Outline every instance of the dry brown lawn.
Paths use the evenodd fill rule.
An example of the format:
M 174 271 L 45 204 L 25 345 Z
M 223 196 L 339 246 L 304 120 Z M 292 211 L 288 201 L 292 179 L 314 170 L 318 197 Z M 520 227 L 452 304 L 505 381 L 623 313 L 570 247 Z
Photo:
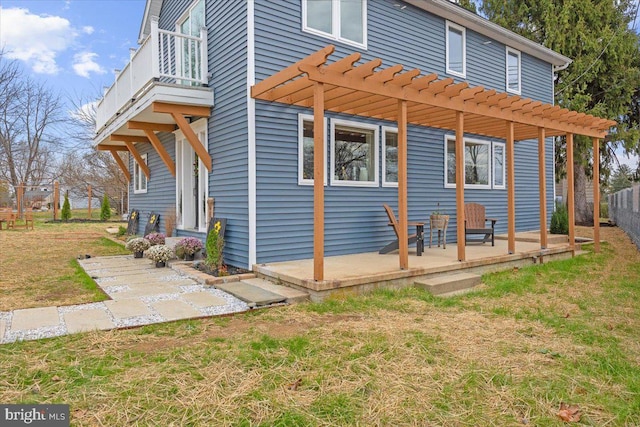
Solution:
M 0 257 L 0 311 L 43 306 L 75 304 L 96 301 L 96 291 L 83 285 L 82 278 L 74 261 L 80 255 L 97 256 L 128 253 L 116 245 L 110 245 L 101 239 L 108 237 L 105 223 L 51 223 L 37 222 L 34 231 L 25 229 L 5 230 L 0 231 L 0 246 L 2 253 Z M 108 226 L 116 226 L 119 224 L 109 223 Z
M 581 420 L 571 425 L 598 426 L 640 426 L 640 253 L 619 229 L 605 227 L 603 253 L 484 277 L 485 283 L 479 291 L 450 299 L 436 299 L 419 290 L 381 291 L 356 298 L 276 308 L 229 317 L 179 322 L 120 331 L 100 332 L 0 346 L 0 362 L 12 368 L 0 371 L 0 402 L 55 402 L 71 404 L 72 424 L 83 426 L 163 425 L 232 426 L 565 426 L 558 414 L 562 402 L 578 406 Z M 589 235 L 590 229 L 580 229 L 580 234 Z

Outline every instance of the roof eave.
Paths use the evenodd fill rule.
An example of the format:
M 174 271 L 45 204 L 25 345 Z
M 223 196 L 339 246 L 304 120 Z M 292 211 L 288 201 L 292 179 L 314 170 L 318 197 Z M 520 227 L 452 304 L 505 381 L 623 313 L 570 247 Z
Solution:
M 565 67 L 573 61 L 571 59 L 537 43 L 500 26 L 448 0 L 403 0 L 416 7 L 434 14 L 463 26 L 483 35 L 549 63 L 557 67 Z
M 141 44 L 150 33 L 150 24 L 152 16 L 159 16 L 162 6 L 163 0 L 147 0 L 145 6 L 143 17 L 139 33 L 138 43 Z

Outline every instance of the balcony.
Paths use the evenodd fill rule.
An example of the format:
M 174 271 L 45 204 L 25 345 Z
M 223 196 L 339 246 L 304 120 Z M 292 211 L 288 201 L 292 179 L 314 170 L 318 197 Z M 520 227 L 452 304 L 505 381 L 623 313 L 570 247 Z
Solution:
M 124 135 L 140 135 L 139 131 L 129 129 L 127 123 L 131 120 L 162 124 L 176 124 L 172 116 L 156 111 L 152 105 L 156 103 L 201 107 L 213 107 L 213 90 L 207 86 L 208 81 L 207 33 L 204 28 L 197 37 L 159 29 L 157 18 L 152 18 L 150 34 L 136 51 L 132 52 L 129 63 L 117 74 L 114 84 L 106 91 L 96 107 L 96 136 L 94 140 L 97 146 L 115 134 Z

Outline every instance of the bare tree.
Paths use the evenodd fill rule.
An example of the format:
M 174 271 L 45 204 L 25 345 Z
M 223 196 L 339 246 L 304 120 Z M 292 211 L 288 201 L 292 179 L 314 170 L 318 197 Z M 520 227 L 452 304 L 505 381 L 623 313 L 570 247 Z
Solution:
M 90 98 L 77 96 L 69 102 L 72 106 L 67 134 L 69 153 L 61 163 L 60 168 L 60 178 L 75 196 L 85 196 L 88 185 L 92 185 L 92 192 L 95 197 L 102 198 L 105 193 L 110 200 L 111 206 L 115 206 L 121 213 L 127 211 L 126 198 L 128 187 L 128 182 L 114 159 L 110 153 L 96 150 L 93 144 L 93 138 L 95 134 L 96 101 Z M 127 164 L 128 159 L 123 154 L 119 154 Z
M 56 134 L 56 125 L 62 122 L 60 98 L 43 85 L 36 83 L 22 74 L 16 62 L 7 62 L 0 51 L 0 178 L 5 180 L 16 189 L 21 183 L 40 183 L 50 172 L 49 168 L 53 160 L 53 152 L 60 141 Z

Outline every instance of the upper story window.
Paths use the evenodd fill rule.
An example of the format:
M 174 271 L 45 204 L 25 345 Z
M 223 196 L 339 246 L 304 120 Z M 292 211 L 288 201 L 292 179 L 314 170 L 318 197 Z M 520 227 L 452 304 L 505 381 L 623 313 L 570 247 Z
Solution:
M 340 120 L 331 120 L 331 153 L 332 185 L 344 185 L 374 187 L 378 187 L 378 126 Z
M 314 182 L 314 119 L 312 115 L 299 114 L 298 121 L 298 185 L 312 185 Z M 323 129 L 325 129 L 325 134 L 323 139 L 324 143 L 324 149 L 325 157 L 327 152 L 326 133 L 326 120 Z M 324 172 L 324 184 L 327 184 L 326 166 Z
M 302 0 L 303 26 L 303 30 L 318 34 L 336 40 L 360 47 L 366 47 L 366 43 L 367 21 L 366 23 L 367 0 Z
M 447 21 L 446 24 L 446 72 L 460 77 L 466 77 L 466 32 L 465 28 Z
M 198 0 L 192 5 L 178 21 L 178 28 L 180 33 L 199 37 L 201 28 L 205 26 L 205 0 Z
M 147 178 L 137 161 L 134 160 L 133 171 L 134 193 L 147 193 Z M 147 154 L 142 154 L 141 156 L 145 164 L 147 164 Z
M 383 157 L 382 162 L 383 171 L 382 176 L 383 181 L 382 182 L 383 187 L 397 187 L 398 183 L 398 133 L 396 128 L 383 127 L 382 130 L 383 133 L 382 140 L 383 145 L 382 152 Z
M 521 55 L 519 51 L 506 47 L 506 90 L 513 93 L 520 94 L 521 92 Z

